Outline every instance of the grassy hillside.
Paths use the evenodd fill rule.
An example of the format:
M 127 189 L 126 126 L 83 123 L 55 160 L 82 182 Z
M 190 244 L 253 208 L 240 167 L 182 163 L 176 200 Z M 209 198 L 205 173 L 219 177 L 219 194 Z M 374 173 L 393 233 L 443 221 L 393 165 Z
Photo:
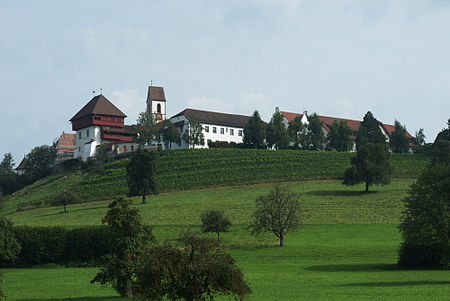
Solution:
M 279 181 L 294 181 L 340 179 L 344 171 L 350 165 L 350 158 L 355 154 L 349 153 L 300 151 L 287 150 L 281 151 L 262 150 L 220 149 L 200 149 L 198 150 L 178 150 L 162 153 L 157 165 L 158 173 L 157 178 L 160 192 L 180 191 L 212 187 L 232 186 Z M 7 203 L 7 212 L 14 211 L 18 203 L 48 202 L 61 190 L 73 190 L 85 201 L 102 200 L 118 195 L 124 195 L 128 193 L 125 168 L 128 160 L 121 160 L 112 163 L 92 167 L 85 171 L 67 172 L 50 176 L 16 193 Z M 402 179 L 417 178 L 421 170 L 428 163 L 428 158 L 423 156 L 407 154 L 395 154 L 390 157 L 394 171 L 393 178 Z

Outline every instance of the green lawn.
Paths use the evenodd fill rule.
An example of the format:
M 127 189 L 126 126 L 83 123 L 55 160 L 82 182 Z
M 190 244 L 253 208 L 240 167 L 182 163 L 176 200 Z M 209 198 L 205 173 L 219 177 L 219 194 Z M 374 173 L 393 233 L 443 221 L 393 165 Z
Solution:
M 276 247 L 230 250 L 253 288 L 252 300 L 359 300 L 363 299 L 380 300 L 447 300 L 450 293 L 450 271 L 438 270 L 398 270 L 395 265 L 400 238 L 396 225 L 370 224 L 347 225 L 343 224 L 324 225 L 306 225 L 299 231 L 288 236 L 285 248 Z M 6 279 L 5 284 L 10 300 L 58 300 L 62 299 L 71 300 L 118 300 L 113 290 L 88 283 L 98 270 L 93 268 L 71 268 L 35 269 L 13 269 L 3 270 Z
M 363 299 L 380 300 L 448 300 L 450 295 L 450 271 L 440 270 L 401 270 L 396 267 L 398 249 L 401 239 L 397 226 L 403 208 L 401 201 L 413 180 L 397 180 L 386 186 L 373 187 L 376 192 L 366 194 L 361 192 L 364 186 L 346 187 L 335 181 L 285 183 L 297 195 L 302 204 L 304 225 L 296 232 L 287 235 L 285 248 L 276 247 L 276 238 L 268 233 L 256 238 L 249 234 L 247 227 L 256 196 L 270 191 L 271 185 L 259 185 L 164 194 L 149 198 L 149 204 L 140 205 L 140 199 L 134 198 L 134 205 L 140 208 L 146 222 L 154 227 L 154 233 L 159 241 L 175 238 L 181 231 L 191 227 L 195 232 L 199 229 L 201 213 L 207 209 L 223 209 L 233 222 L 232 231 L 222 235 L 223 243 L 230 251 L 243 271 L 253 290 L 250 300 L 359 300 Z M 120 300 L 112 289 L 89 284 L 89 280 L 94 276 L 98 269 L 94 268 L 34 268 L 30 269 L 4 269 L 5 288 L 10 300 Z M 70 206 L 68 213 L 62 213 L 62 208 L 46 208 L 8 214 L 15 224 L 26 225 L 61 225 L 70 228 L 86 225 L 98 225 L 107 208 L 107 201 Z

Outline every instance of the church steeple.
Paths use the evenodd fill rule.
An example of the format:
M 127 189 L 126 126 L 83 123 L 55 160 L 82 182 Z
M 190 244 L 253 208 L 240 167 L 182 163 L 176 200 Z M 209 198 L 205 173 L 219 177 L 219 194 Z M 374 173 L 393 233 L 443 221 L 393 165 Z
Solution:
M 165 96 L 164 89 L 163 87 L 149 86 L 148 90 L 147 103 L 147 111 L 153 114 L 157 122 L 162 121 L 167 118 L 166 117 L 166 100 Z

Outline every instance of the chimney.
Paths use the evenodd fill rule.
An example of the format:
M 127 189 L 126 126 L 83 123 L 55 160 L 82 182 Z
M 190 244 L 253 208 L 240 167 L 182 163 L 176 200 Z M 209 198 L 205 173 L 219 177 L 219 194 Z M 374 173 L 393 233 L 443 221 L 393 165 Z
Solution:
M 280 112 L 279 107 L 275 107 L 275 113 L 279 113 Z

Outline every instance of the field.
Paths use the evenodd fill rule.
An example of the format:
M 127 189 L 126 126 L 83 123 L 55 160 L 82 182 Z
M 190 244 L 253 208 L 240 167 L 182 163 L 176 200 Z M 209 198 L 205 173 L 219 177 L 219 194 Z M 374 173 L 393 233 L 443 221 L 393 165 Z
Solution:
M 208 208 L 223 209 L 233 222 L 232 232 L 222 234 L 224 246 L 231 252 L 242 269 L 253 290 L 250 300 L 321 300 L 325 299 L 346 300 L 351 299 L 446 300 L 450 294 L 450 272 L 442 270 L 401 270 L 396 267 L 397 252 L 401 239 L 397 227 L 402 209 L 401 201 L 413 180 L 394 180 L 391 185 L 374 187 L 375 193 L 362 194 L 363 186 L 348 188 L 335 181 L 316 181 L 285 183 L 297 195 L 302 205 L 304 226 L 296 232 L 287 235 L 285 248 L 276 247 L 276 238 L 268 234 L 255 238 L 248 233 L 247 226 L 256 196 L 268 192 L 272 186 L 266 184 L 192 191 L 167 193 L 150 198 L 148 204 L 142 205 L 136 197 L 133 202 L 140 210 L 147 223 L 154 226 L 154 232 L 159 241 L 175 238 L 179 232 L 188 228 L 198 231 L 200 222 L 199 215 Z M 4 269 L 5 288 L 11 300 L 120 300 L 112 289 L 89 284 L 89 280 L 96 274 L 97 268 L 73 268 L 47 267 L 28 269 Z M 7 215 L 15 224 L 30 225 L 63 225 L 70 228 L 86 225 L 98 225 L 106 210 L 107 202 L 100 201 L 91 203 L 69 206 L 68 213 L 62 213 L 62 208 L 44 208 L 16 213 L 11 212 Z

